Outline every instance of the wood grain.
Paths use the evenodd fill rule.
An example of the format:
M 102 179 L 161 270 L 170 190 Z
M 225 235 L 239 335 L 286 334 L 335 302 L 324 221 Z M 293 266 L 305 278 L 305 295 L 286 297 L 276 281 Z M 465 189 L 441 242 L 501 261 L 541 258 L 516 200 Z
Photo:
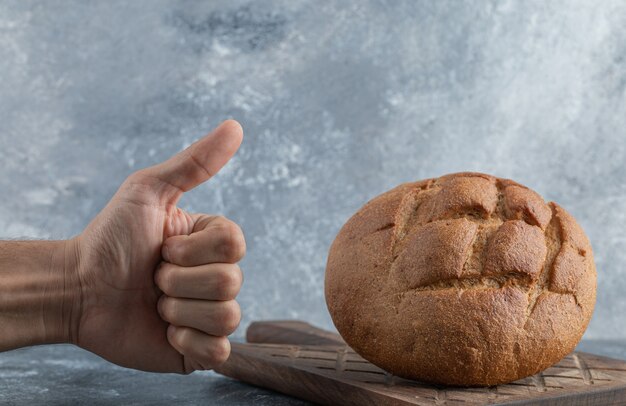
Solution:
M 360 357 L 345 344 L 338 335 L 315 327 L 300 321 L 254 322 L 247 331 L 248 343 L 233 343 L 231 356 L 227 362 L 215 371 L 221 374 L 259 386 L 268 388 L 316 403 L 330 405 L 448 405 L 495 404 L 528 405 L 532 404 L 551 405 L 609 405 L 626 404 L 626 362 L 597 355 L 579 352 L 572 353 L 556 364 L 537 375 L 507 384 L 488 388 L 472 388 L 442 387 L 404 379 L 391 375 Z

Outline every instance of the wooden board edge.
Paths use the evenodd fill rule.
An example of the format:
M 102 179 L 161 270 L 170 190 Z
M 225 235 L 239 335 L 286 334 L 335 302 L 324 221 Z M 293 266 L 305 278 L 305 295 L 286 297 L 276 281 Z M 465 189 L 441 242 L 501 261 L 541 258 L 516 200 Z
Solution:
M 521 396 L 512 398 L 500 403 L 494 403 L 494 405 L 513 406 L 549 405 L 554 406 L 601 406 L 622 405 L 626 405 L 626 384 L 614 386 L 608 384 L 595 387 L 585 387 L 575 390 L 568 390 L 554 391 L 537 398 L 525 398 Z
M 250 343 L 263 343 L 305 345 L 346 345 L 344 341 L 339 334 L 316 327 L 306 322 L 295 320 L 270 320 L 266 321 L 258 321 L 252 322 L 246 331 L 246 341 Z
M 363 406 L 384 404 L 394 406 L 416 405 L 416 402 L 410 402 L 400 399 L 387 396 L 340 379 L 335 379 L 300 368 L 272 362 L 266 358 L 248 354 L 242 354 L 235 351 L 226 363 L 215 369 L 215 372 L 259 387 L 266 388 L 315 403 L 327 405 L 346 405 Z M 259 370 L 263 370 L 263 374 L 255 373 Z M 325 392 L 334 394 L 326 397 Z M 280 376 L 280 380 L 275 379 Z

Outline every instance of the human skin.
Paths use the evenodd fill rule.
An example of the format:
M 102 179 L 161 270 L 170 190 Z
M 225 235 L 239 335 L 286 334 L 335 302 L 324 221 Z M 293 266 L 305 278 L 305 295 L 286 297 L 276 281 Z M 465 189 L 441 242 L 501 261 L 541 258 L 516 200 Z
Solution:
M 226 360 L 231 352 L 227 336 L 237 328 L 240 320 L 240 308 L 235 300 L 242 283 L 242 273 L 237 263 L 245 253 L 245 241 L 241 230 L 235 223 L 220 216 L 188 213 L 175 206 L 182 194 L 208 180 L 222 168 L 238 149 L 243 137 L 242 127 L 235 121 L 227 120 L 208 135 L 163 163 L 137 171 L 127 178 L 106 206 L 77 237 L 60 241 L 1 241 L 0 249 L 0 351 L 32 345 L 55 343 L 72 343 L 119 365 L 147 371 L 184 373 L 214 368 Z

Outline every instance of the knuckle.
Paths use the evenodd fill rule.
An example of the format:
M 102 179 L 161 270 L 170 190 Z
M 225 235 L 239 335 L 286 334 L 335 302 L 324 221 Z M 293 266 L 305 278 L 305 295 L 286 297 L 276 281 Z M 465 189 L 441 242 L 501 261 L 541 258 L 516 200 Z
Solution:
M 152 179 L 147 169 L 141 169 L 131 174 L 126 178 L 122 184 L 120 189 L 126 192 L 141 191 L 145 191 L 145 189 L 151 187 L 153 183 Z
M 161 314 L 164 319 L 171 322 L 177 319 L 179 312 L 179 303 L 177 299 L 168 297 L 164 297 L 161 299 L 160 306 Z
M 208 349 L 207 360 L 210 365 L 208 369 L 218 366 L 224 363 L 229 357 L 231 350 L 230 341 L 225 337 L 219 337 L 212 346 Z
M 155 276 L 155 280 L 158 286 L 165 294 L 172 295 L 177 291 L 176 282 L 177 279 L 174 270 L 167 264 L 163 264 L 158 270 Z
M 241 318 L 241 312 L 239 304 L 233 300 L 223 302 L 223 306 L 220 319 L 220 323 L 222 328 L 222 332 L 227 335 L 235 331 L 239 325 Z
M 245 254 L 246 247 L 244 235 L 240 227 L 232 221 L 227 220 L 227 221 L 221 224 L 219 234 L 219 243 L 223 254 L 227 261 L 232 262 L 236 262 L 243 258 Z
M 175 243 L 170 242 L 167 247 L 169 258 L 172 262 L 183 265 L 188 263 L 190 259 L 190 253 L 187 248 L 187 244 L 184 243 L 184 240 L 182 241 L 177 240 Z
M 144 169 L 137 170 L 127 177 L 126 181 L 129 183 L 141 183 L 147 179 L 148 175 L 147 171 L 144 167 Z
M 230 222 L 230 220 L 224 216 L 222 215 L 216 215 L 210 220 L 213 222 L 217 224 L 224 224 Z
M 183 353 L 193 351 L 194 345 L 195 347 L 195 342 L 192 329 L 185 327 L 177 327 L 175 332 L 172 337 L 171 341 L 173 341 L 173 346 Z
M 131 188 L 135 187 L 144 188 L 146 187 L 151 188 L 155 187 L 159 181 L 155 176 L 151 168 L 144 168 L 136 171 L 127 177 L 123 184 Z
M 218 294 L 222 300 L 234 299 L 239 292 L 242 284 L 242 273 L 238 265 L 231 265 L 233 266 L 221 268 L 217 276 L 218 277 L 217 286 Z
M 171 335 L 171 340 L 176 347 L 180 348 L 184 348 L 189 339 L 187 329 L 185 328 L 178 327 L 175 332 Z

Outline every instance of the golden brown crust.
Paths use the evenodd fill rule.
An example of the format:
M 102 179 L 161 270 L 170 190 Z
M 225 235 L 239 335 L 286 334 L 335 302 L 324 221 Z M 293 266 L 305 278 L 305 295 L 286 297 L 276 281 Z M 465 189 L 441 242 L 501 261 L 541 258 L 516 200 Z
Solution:
M 403 280 L 408 288 L 413 288 L 441 281 L 460 278 L 463 274 L 464 265 L 478 228 L 476 224 L 464 218 L 456 219 L 435 221 L 414 229 L 406 238 L 405 248 L 400 253 L 392 266 L 392 273 Z M 427 269 L 431 272 L 422 273 L 414 272 L 415 269 Z
M 504 202 L 504 213 L 508 218 L 521 219 L 530 224 L 539 226 L 541 229 L 545 229 L 552 216 L 551 211 L 540 196 L 535 192 L 520 185 L 510 184 L 504 188 L 503 192 Z
M 491 240 L 486 250 L 483 274 L 493 276 L 499 275 L 516 274 L 536 280 L 542 270 L 547 252 L 546 243 L 543 231 L 536 226 L 532 226 L 520 220 L 510 220 L 503 223 L 492 236 Z
M 587 326 L 595 303 L 596 275 L 592 251 L 587 237 L 571 215 L 554 203 L 546 204 L 537 193 L 512 181 L 478 173 L 461 173 L 402 185 L 371 200 L 346 223 L 331 246 L 325 281 L 326 300 L 335 325 L 346 341 L 365 358 L 396 375 L 429 382 L 458 385 L 492 385 L 518 379 L 535 373 L 557 362 L 574 348 Z

